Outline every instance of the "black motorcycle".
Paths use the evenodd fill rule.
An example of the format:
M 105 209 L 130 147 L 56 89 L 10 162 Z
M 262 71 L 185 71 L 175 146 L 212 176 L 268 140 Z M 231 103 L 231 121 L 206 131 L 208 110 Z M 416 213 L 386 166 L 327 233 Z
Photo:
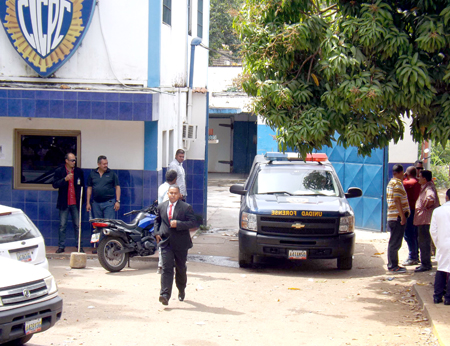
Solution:
M 141 210 L 135 210 L 125 214 L 123 216 L 137 214 L 132 223 L 128 224 L 121 220 L 111 219 L 100 219 L 98 218 L 90 220 L 94 228 L 91 240 L 91 244 L 99 242 L 98 251 L 98 259 L 103 268 L 111 272 L 117 272 L 123 269 L 127 263 L 128 259 L 135 256 L 149 256 L 154 254 L 157 248 L 157 243 L 153 233 L 156 216 L 156 202 L 151 206 Z

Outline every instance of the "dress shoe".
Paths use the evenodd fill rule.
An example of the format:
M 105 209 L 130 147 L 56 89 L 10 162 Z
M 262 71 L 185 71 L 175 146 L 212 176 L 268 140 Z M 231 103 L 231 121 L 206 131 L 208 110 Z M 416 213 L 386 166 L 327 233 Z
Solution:
M 61 253 L 65 252 L 65 248 L 59 247 L 56 251 L 56 253 Z
M 167 306 L 168 304 L 168 298 L 162 295 L 160 295 L 159 298 L 159 300 L 162 304 Z
M 445 300 L 444 303 L 444 305 L 450 305 L 450 300 Z
M 438 298 L 434 297 L 433 302 L 434 300 L 434 304 L 438 304 L 443 302 L 443 299 L 442 298 Z
M 179 293 L 178 297 L 179 301 L 184 301 L 185 297 L 185 291 L 183 290 L 184 291 L 179 291 Z
M 420 266 L 415 269 L 415 272 L 421 272 L 430 271 L 431 269 L 430 267 L 426 267 L 421 265 L 422 266 Z

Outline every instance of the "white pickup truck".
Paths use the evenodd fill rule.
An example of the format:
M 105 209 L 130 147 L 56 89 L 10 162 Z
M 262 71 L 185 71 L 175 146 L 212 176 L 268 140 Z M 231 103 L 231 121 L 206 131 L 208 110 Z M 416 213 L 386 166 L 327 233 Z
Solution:
M 49 271 L 38 266 L 6 258 L 0 256 L 0 344 L 8 343 L 8 346 L 13 345 L 22 345 L 30 340 L 34 333 L 42 332 L 50 328 L 61 318 L 62 310 L 62 299 L 58 295 L 58 290 L 56 282 L 54 278 Z

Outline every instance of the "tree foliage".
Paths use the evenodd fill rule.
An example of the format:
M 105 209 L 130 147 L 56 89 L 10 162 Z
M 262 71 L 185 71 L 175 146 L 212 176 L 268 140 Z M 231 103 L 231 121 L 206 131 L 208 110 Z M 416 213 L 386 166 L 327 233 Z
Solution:
M 233 53 L 233 54 L 237 56 L 239 49 L 239 45 L 240 43 L 235 31 L 233 31 L 233 21 L 237 14 L 244 0 L 210 0 L 210 18 L 209 47 L 215 50 L 223 49 L 224 46 L 228 47 Z M 211 50 L 210 55 L 210 62 L 221 55 Z
M 404 130 L 402 114 L 412 118 L 411 132 L 415 141 L 432 139 L 445 144 L 450 137 L 450 70 L 449 66 L 450 40 L 450 2 L 441 0 L 378 1 L 344 0 L 334 2 L 314 0 L 247 0 L 234 24 L 241 40 L 245 75 L 244 90 L 254 98 L 253 111 L 264 118 L 269 127 L 277 130 L 277 139 L 282 151 L 291 146 L 303 154 L 332 144 L 332 139 L 345 147 L 356 146 L 359 154 L 370 155 L 372 149 L 385 147 L 392 139 L 396 142 L 402 138 Z

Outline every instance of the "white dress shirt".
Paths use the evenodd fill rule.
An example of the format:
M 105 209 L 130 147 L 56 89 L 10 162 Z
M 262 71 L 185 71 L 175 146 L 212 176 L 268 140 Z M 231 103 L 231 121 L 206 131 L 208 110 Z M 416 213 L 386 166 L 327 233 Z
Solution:
M 438 270 L 450 273 L 450 201 L 449 201 L 434 210 L 432 216 L 430 227 L 430 233 L 434 242 L 436 246 L 436 259 L 438 263 Z
M 180 188 L 180 192 L 184 199 L 187 195 L 186 183 L 185 178 L 185 171 L 181 163 L 175 159 L 168 165 L 168 170 L 175 170 L 177 173 L 177 179 L 176 183 Z

